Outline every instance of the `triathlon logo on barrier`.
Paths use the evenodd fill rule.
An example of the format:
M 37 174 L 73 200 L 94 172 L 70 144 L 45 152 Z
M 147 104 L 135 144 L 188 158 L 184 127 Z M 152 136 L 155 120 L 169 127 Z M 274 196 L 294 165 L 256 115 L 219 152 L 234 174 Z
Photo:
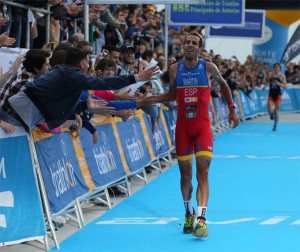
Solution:
M 52 181 L 53 184 L 55 189 L 56 197 L 58 197 L 63 194 L 67 191 L 72 187 L 78 184 L 74 175 L 74 169 L 68 157 L 68 154 L 65 142 L 61 139 L 61 146 L 64 157 L 63 157 L 55 163 L 54 163 L 50 166 L 50 170 Z
M 12 192 L 10 191 L 3 191 L 5 192 L 0 192 L 0 207 L 14 207 L 14 197 Z M 1 179 L 1 178 L 6 179 L 5 162 L 4 158 L 2 157 L 0 164 L 0 181 Z M 4 214 L 0 214 L 0 227 L 5 228 L 7 227 L 6 220 L 6 218 Z
M 155 149 L 158 151 L 161 147 L 161 146 L 165 145 L 165 142 L 163 138 L 162 133 L 160 130 L 156 130 L 153 136 L 153 137 L 155 145 Z
M 114 156 L 111 150 L 107 136 L 105 133 L 106 132 L 101 131 L 102 145 L 94 147 L 93 150 L 94 158 L 95 158 L 98 170 L 101 175 L 106 174 L 116 169 L 116 165 L 115 161 Z
M 144 156 L 145 154 L 142 143 L 141 142 L 138 135 L 136 125 L 133 124 L 134 136 L 130 139 L 129 137 L 126 141 L 126 147 L 127 149 L 132 163 L 141 160 Z
M 291 99 L 291 97 L 286 90 L 283 90 L 282 96 L 281 98 L 282 106 L 284 106 L 286 110 L 293 110 L 294 107 L 292 101 L 295 101 Z

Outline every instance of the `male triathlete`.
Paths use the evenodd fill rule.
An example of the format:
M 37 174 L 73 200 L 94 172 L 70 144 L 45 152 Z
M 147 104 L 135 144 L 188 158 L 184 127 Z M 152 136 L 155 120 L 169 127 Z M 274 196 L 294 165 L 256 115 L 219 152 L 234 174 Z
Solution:
M 170 68 L 170 83 L 169 92 L 157 96 L 159 102 L 178 99 L 178 115 L 176 127 L 176 152 L 181 175 L 181 189 L 186 211 L 183 233 L 191 233 L 200 238 L 208 236 L 208 231 L 205 223 L 206 219 L 205 217 L 209 193 L 208 173 L 213 151 L 213 145 L 209 114 L 210 84 L 211 77 L 215 79 L 220 85 L 222 92 L 230 110 L 228 117 L 231 124 L 235 128 L 239 123 L 239 118 L 235 111 L 235 105 L 233 101 L 229 87 L 214 64 L 210 62 L 199 60 L 197 56 L 201 53 L 202 47 L 202 37 L 197 33 L 189 33 L 185 38 L 183 43 L 184 61 L 173 64 Z M 196 217 L 196 213 L 192 205 L 192 193 L 193 189 L 192 182 L 192 166 L 193 152 L 196 157 L 197 177 L 198 185 L 196 195 L 198 204 L 197 223 L 194 228 L 194 222 Z
M 281 87 L 286 88 L 287 84 L 285 75 L 280 72 L 281 70 L 281 66 L 278 62 L 273 65 L 273 70 L 271 74 L 268 76 L 266 84 L 270 86 L 269 92 L 268 103 L 268 111 L 270 115 L 270 119 L 275 121 L 274 122 L 273 131 L 277 131 L 277 124 L 279 117 L 278 113 L 281 103 Z M 274 105 L 275 103 L 275 107 L 274 109 Z

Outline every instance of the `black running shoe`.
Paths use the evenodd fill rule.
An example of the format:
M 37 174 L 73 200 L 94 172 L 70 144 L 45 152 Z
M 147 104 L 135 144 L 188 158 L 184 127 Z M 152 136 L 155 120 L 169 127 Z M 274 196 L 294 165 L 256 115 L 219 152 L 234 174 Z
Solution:
M 275 131 L 277 130 L 277 127 L 275 123 L 272 130 Z

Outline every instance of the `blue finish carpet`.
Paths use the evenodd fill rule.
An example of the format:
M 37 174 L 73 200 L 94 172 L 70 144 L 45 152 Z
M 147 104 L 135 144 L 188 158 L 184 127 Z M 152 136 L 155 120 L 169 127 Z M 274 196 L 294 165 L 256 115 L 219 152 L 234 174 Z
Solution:
M 61 249 L 56 251 L 113 252 L 179 252 L 184 251 L 229 252 L 295 252 L 300 251 L 300 124 L 279 123 L 277 132 L 271 131 L 273 125 L 269 123 L 243 123 L 236 129 L 230 130 L 216 138 L 214 142 L 214 155 L 209 174 L 210 184 L 210 194 L 207 212 L 207 226 L 209 230 L 209 238 L 201 239 L 182 233 L 184 218 L 184 208 L 179 183 L 180 179 L 178 166 L 176 164 L 152 182 L 93 222 L 88 225 L 61 243 Z M 195 189 L 197 184 L 194 179 L 193 205 L 196 209 Z

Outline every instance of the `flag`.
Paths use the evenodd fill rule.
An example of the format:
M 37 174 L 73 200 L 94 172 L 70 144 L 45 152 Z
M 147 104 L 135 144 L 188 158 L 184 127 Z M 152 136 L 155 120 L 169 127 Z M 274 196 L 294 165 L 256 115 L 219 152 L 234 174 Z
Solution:
M 285 64 L 286 64 L 294 58 L 300 53 L 300 25 L 299 25 L 289 42 L 285 49 L 285 50 L 281 58 L 280 63 Z

